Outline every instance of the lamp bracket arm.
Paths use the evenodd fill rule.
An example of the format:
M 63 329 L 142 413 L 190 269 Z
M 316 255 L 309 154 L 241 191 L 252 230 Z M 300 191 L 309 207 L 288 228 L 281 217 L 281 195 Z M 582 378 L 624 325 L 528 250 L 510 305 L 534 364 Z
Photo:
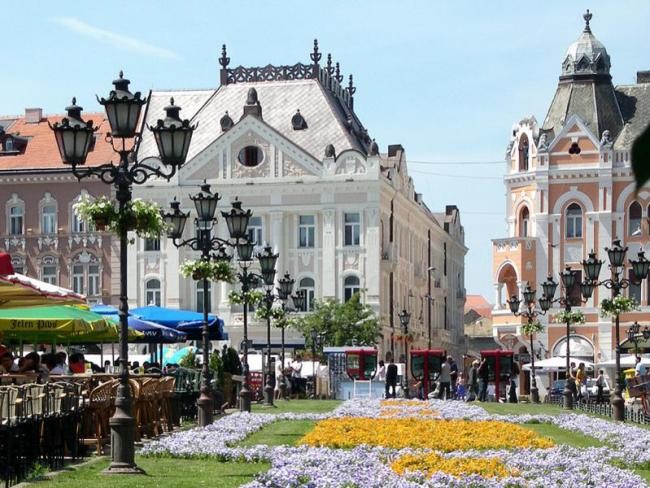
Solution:
M 129 181 L 135 184 L 144 184 L 150 177 L 155 176 L 166 179 L 168 181 L 177 173 L 177 166 L 171 166 L 167 172 L 163 171 L 161 167 L 157 167 L 141 162 L 136 162 L 128 168 L 128 177 Z
M 93 167 L 86 167 L 80 168 L 76 165 L 72 167 L 72 172 L 75 177 L 80 180 L 92 177 L 98 177 L 106 184 L 114 184 L 118 178 L 119 168 L 111 163 L 107 163 Z

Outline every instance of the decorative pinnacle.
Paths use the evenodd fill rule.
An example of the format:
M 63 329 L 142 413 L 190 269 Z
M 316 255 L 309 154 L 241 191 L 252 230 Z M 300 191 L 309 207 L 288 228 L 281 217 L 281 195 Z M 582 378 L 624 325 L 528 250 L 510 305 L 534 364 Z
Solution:
M 222 68 L 226 68 L 230 62 L 230 58 L 228 56 L 227 58 L 226 43 L 222 45 L 221 57 L 219 58 L 219 62 L 222 67 Z
M 318 44 L 318 40 L 314 38 L 314 44 L 313 51 L 310 55 L 310 57 L 314 64 L 318 64 L 322 56 L 322 55 L 319 51 Z
M 593 16 L 591 12 L 590 12 L 588 8 L 585 13 L 584 15 L 583 13 L 583 18 L 585 21 L 585 27 L 584 32 L 586 32 L 591 33 L 590 26 L 590 20 L 591 20 Z
M 170 97 L 170 105 L 173 106 L 174 104 L 174 98 L 172 97 Z
M 76 97 L 73 97 L 72 100 L 72 105 L 76 105 Z
M 119 74 L 119 78 L 122 79 L 123 77 L 123 70 L 120 70 Z
M 353 80 L 353 76 L 351 73 L 349 76 L 349 81 L 347 89 L 350 95 L 353 95 L 356 91 L 356 87 L 354 87 Z
M 331 76 L 334 70 L 333 66 L 332 65 L 332 58 L 331 53 L 328 53 L 327 57 L 326 72 L 327 72 L 329 76 Z
M 336 62 L 335 69 L 335 78 L 338 83 L 341 83 L 343 79 L 343 75 L 340 74 L 340 66 L 339 62 Z

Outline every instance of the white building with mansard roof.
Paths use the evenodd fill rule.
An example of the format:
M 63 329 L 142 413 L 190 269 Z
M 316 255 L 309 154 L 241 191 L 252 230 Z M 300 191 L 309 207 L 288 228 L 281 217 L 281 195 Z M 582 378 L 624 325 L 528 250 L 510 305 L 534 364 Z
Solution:
M 165 206 L 176 196 L 185 210 L 194 210 L 190 197 L 204 180 L 221 195 L 220 210 L 226 209 L 236 197 L 254 212 L 249 224 L 249 235 L 260 246 L 267 242 L 279 253 L 278 278 L 287 271 L 296 279 L 296 288 L 306 289 L 309 301 L 331 297 L 343 301 L 356 291 L 363 290 L 363 299 L 381 316 L 382 336 L 377 340 L 381 351 L 401 352 L 398 312 L 404 308 L 412 312 L 410 331 L 414 338 L 413 347 L 444 347 L 459 354 L 463 340 L 464 268 L 464 236 L 458 208 L 449 205 L 443 213 L 434 214 L 426 207 L 408 175 L 404 150 L 401 145 L 392 145 L 382 154 L 354 112 L 354 87 L 351 75 L 345 88 L 338 64 L 333 64 L 328 54 L 325 66 L 320 64 L 321 55 L 315 42 L 310 64 L 253 68 L 230 68 L 224 45 L 220 61 L 220 87 L 209 90 L 152 90 L 144 122 L 153 126 L 156 117 L 172 98 L 184 117 L 197 124 L 186 164 L 171 181 L 158 180 L 134 189 L 134 196 L 154 200 Z M 164 238 L 160 242 L 143 240 L 130 247 L 130 261 L 137 264 L 128 277 L 131 306 L 155 304 L 201 310 L 202 296 L 194 281 L 179 276 L 179 264 L 199 255 L 187 248 L 177 249 Z M 243 318 L 240 308 L 230 305 L 227 297 L 232 285 L 220 284 L 210 291 L 211 311 L 222 317 L 234 345 L 242 338 Z M 249 335 L 255 344 L 266 343 L 265 325 L 252 319 Z M 154 140 L 146 131 L 138 153 L 141 159 L 156 153 Z M 226 223 L 219 219 L 215 235 L 227 237 Z M 288 330 L 287 343 L 303 343 L 303 338 Z M 191 218 L 185 230 L 187 239 L 195 234 Z M 273 332 L 273 343 L 279 343 L 279 333 Z

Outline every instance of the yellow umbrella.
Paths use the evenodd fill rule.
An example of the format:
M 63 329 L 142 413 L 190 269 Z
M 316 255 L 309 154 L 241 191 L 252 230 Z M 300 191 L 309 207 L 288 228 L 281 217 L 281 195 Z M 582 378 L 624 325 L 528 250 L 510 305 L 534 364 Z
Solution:
M 64 306 L 39 306 L 35 307 L 11 308 L 0 309 L 0 336 L 5 341 L 29 343 L 65 343 L 78 340 L 84 337 L 114 333 L 115 326 L 102 316 L 76 307 Z

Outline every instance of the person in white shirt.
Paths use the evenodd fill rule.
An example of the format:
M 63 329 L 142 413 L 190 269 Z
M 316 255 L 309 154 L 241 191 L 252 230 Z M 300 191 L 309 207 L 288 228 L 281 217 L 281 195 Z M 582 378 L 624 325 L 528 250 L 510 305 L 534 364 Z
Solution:
M 281 393 L 280 385 L 283 374 L 284 374 L 281 361 L 278 358 L 275 362 L 275 380 L 274 395 L 274 399 L 277 400 L 281 398 Z
M 642 363 L 642 360 L 640 356 L 636 356 L 635 375 L 638 376 L 643 376 L 647 374 L 647 367 L 646 365 Z
M 292 362 L 291 365 L 291 383 L 292 389 L 291 393 L 296 396 L 300 394 L 302 390 L 303 381 L 301 372 L 303 367 L 301 355 L 299 353 Z
M 386 377 L 386 369 L 385 364 L 383 360 L 380 360 L 378 364 L 379 366 L 376 375 L 376 380 L 379 381 L 385 381 Z
M 442 363 L 439 378 L 440 387 L 439 390 L 439 399 L 451 399 L 451 366 L 452 360 L 451 356 L 448 356 L 446 361 Z

